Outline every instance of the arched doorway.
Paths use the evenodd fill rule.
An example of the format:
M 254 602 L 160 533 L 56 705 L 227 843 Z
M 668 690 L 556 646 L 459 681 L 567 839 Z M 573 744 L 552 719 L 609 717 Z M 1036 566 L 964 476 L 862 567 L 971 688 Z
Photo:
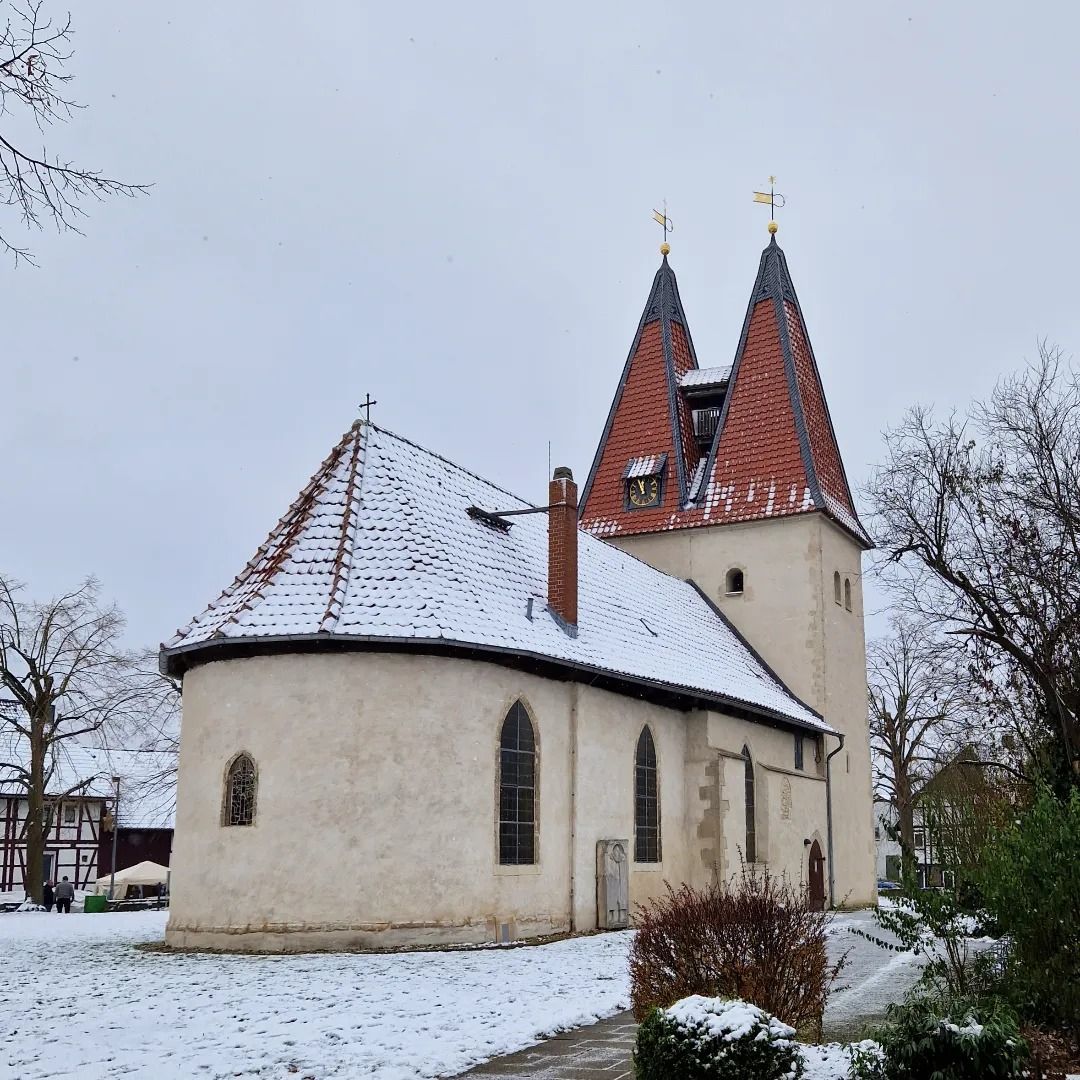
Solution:
M 825 898 L 824 857 L 819 843 L 816 839 L 810 847 L 809 858 L 809 894 L 810 904 L 813 910 L 822 911 L 825 907 Z

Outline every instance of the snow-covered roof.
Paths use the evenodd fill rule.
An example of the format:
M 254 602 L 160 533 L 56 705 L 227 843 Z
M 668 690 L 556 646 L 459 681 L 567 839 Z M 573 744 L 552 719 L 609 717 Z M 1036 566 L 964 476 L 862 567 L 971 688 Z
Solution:
M 112 799 L 114 792 L 112 777 L 119 776 L 121 793 L 119 816 L 121 827 L 135 829 L 172 828 L 174 819 L 176 757 L 173 753 L 118 750 L 90 746 L 74 738 L 54 741 L 51 759 L 55 764 L 47 786 L 46 796 L 57 797 L 69 792 L 91 798 Z M 25 790 L 18 771 L 29 767 L 29 746 L 26 738 L 4 720 L 19 720 L 22 711 L 16 702 L 0 701 L 0 794 L 21 795 Z
M 572 637 L 546 609 L 547 517 L 542 513 L 507 518 L 510 528 L 497 528 L 467 513 L 473 505 L 488 511 L 526 509 L 532 505 L 437 455 L 374 425 L 358 421 L 346 434 L 233 584 L 162 648 L 163 667 L 176 673 L 214 654 L 208 651 L 233 642 L 279 649 L 330 641 L 377 647 L 383 643 L 476 649 L 496 663 L 513 657 L 555 662 L 560 668 L 614 678 L 621 685 L 667 691 L 820 730 L 831 730 L 814 711 L 794 697 L 693 585 L 664 574 L 620 550 L 579 530 L 578 635 Z
M 624 474 L 624 479 L 653 476 L 661 473 L 666 463 L 667 453 L 656 455 L 651 455 L 634 458 L 629 461 Z
M 722 385 L 728 381 L 731 373 L 731 365 L 720 367 L 698 368 L 687 371 L 680 380 L 680 385 L 683 389 Z
M 109 762 L 110 774 L 120 776 L 119 825 L 126 829 L 152 829 L 173 828 L 175 817 L 177 757 L 175 753 L 135 750 L 110 749 L 102 752 Z
M 47 771 L 52 765 L 52 772 L 48 779 L 46 795 L 55 796 L 74 791 L 91 798 L 105 798 L 111 794 L 108 765 L 102 752 L 93 750 L 71 739 L 63 739 L 53 744 L 51 761 L 46 764 Z M 21 794 L 24 790 L 20 770 L 29 769 L 29 745 L 26 738 L 10 726 L 4 724 L 0 716 L 0 794 Z

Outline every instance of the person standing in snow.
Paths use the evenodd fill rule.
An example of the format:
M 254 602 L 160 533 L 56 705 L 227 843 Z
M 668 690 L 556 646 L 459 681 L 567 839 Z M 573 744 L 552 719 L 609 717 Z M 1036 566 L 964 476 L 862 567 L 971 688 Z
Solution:
M 65 875 L 61 882 L 56 885 L 55 892 L 55 900 L 57 912 L 70 913 L 71 909 L 71 905 L 74 898 L 74 888 Z
M 47 881 L 43 887 L 43 904 L 47 912 L 51 912 L 55 900 L 53 885 L 52 881 Z

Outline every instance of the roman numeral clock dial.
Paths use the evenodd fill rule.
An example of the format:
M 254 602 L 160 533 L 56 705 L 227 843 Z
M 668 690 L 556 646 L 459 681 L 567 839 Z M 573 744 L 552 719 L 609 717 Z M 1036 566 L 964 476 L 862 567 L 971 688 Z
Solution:
M 630 505 L 635 508 L 645 508 L 659 505 L 660 499 L 660 481 L 658 476 L 652 476 L 631 478 L 628 482 L 628 489 L 627 494 Z

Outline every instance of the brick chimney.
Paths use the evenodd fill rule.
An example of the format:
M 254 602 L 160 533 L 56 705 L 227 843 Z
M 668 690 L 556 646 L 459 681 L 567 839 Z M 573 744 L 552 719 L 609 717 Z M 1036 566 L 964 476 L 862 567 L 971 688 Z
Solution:
M 568 467 L 557 467 L 549 484 L 548 538 L 548 607 L 569 628 L 577 629 L 578 616 L 578 488 Z

